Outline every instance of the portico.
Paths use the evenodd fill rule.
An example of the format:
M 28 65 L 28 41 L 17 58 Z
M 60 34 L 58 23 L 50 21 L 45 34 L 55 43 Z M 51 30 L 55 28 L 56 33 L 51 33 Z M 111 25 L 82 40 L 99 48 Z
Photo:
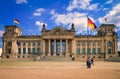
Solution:
M 46 56 L 47 55 L 59 55 L 57 56 L 62 55 L 71 55 L 72 54 L 72 50 L 69 50 L 73 48 L 71 48 L 72 42 L 71 40 L 73 39 L 44 39 L 45 43 L 45 45 L 43 45 L 43 51 L 46 51 L 44 52 Z M 69 40 L 69 45 L 68 43 Z

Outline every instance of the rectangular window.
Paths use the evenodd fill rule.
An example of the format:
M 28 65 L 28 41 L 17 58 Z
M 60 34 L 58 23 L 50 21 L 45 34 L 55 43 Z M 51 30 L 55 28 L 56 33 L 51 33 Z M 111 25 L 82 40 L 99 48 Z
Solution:
M 112 49 L 108 48 L 108 54 L 111 54 L 111 50 Z
M 100 41 L 98 41 L 98 46 L 100 46 Z
M 32 53 L 31 52 L 31 49 L 29 47 L 28 49 L 28 54 Z
M 23 54 L 26 54 L 26 48 L 23 48 Z
M 87 42 L 87 46 L 90 46 L 90 42 Z
M 40 46 L 40 42 L 37 42 L 37 46 Z
M 95 46 L 95 42 L 92 42 L 92 46 Z
M 76 46 L 80 46 L 80 42 L 78 40 L 76 43 Z
M 33 46 L 35 46 L 35 42 L 33 42 Z
M 84 46 L 84 42 L 82 42 L 82 46 Z

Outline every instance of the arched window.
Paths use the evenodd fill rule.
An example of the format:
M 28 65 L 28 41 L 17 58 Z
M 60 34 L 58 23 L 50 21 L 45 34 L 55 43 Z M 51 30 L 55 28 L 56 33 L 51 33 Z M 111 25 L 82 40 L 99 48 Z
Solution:
M 18 54 L 21 54 L 21 48 L 18 48 Z
M 87 54 L 90 54 L 90 48 L 87 48 Z
M 33 48 L 33 54 L 36 54 L 36 48 Z
M 8 46 L 12 46 L 12 42 L 10 40 L 8 43 Z
M 79 55 L 80 53 L 80 48 L 76 48 L 76 54 Z
M 37 52 L 39 56 L 40 54 L 40 48 L 37 48 Z
M 100 48 L 97 48 L 97 53 L 100 54 Z
M 23 48 L 23 54 L 26 54 L 26 48 Z
M 28 49 L 28 54 L 32 53 L 31 52 L 31 49 L 29 47 Z
M 85 54 L 85 48 L 82 48 L 82 54 Z
M 95 48 L 92 48 L 92 54 L 95 54 Z

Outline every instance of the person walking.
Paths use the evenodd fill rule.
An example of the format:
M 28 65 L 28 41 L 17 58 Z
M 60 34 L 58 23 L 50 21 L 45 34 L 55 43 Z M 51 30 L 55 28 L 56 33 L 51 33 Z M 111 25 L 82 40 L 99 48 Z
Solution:
M 86 61 L 87 68 L 91 68 L 91 60 L 89 56 Z
M 91 64 L 94 65 L 94 61 L 92 56 L 91 60 Z

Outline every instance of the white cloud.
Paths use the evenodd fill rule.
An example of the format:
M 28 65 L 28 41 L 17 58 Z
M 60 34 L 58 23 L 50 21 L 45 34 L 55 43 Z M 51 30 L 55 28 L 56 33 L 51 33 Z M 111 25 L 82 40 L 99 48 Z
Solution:
M 100 3 L 91 4 L 89 3 L 93 0 L 71 0 L 67 8 L 67 11 L 71 11 L 75 9 L 80 10 L 90 10 L 88 11 L 95 10 L 99 10 L 97 9 L 99 4 Z
M 97 3 L 95 4 L 93 4 L 88 7 L 88 10 L 96 10 L 99 4 Z
M 63 24 L 61 25 L 68 26 L 67 29 L 68 28 L 72 27 L 70 26 L 69 26 L 72 22 L 73 23 L 75 24 L 75 28 L 78 33 L 82 31 L 86 31 L 87 25 L 87 19 L 86 15 L 88 14 L 85 13 L 73 12 L 69 12 L 71 13 L 63 14 L 54 13 L 51 19 L 55 21 L 53 22 L 56 23 L 58 25 Z
M 45 11 L 45 9 L 41 8 L 40 8 L 36 9 L 36 11 L 32 14 L 35 16 L 41 16 L 41 13 Z
M 103 8 L 103 11 L 105 11 L 109 10 L 109 8 Z
M 37 21 L 36 20 L 35 25 L 39 27 L 39 31 L 40 30 L 42 29 L 42 25 L 45 24 L 47 27 L 47 23 L 39 22 L 41 21 Z
M 27 0 L 16 0 L 16 4 L 18 4 L 27 3 Z
M 54 9 L 50 11 L 50 14 L 55 14 L 55 10 Z
M 120 19 L 120 10 L 119 6 L 120 8 L 120 3 L 118 4 L 112 8 L 113 9 L 109 11 L 108 14 L 105 15 L 105 16 L 98 18 L 99 23 L 104 23 L 104 18 L 107 18 L 108 19 L 108 23 L 112 23 L 115 24 L 115 25 L 120 27 L 120 21 L 119 23 Z
M 3 30 L 0 30 L 0 37 L 2 37 L 4 32 Z
M 109 1 L 105 2 L 105 4 L 109 4 L 113 2 L 113 0 L 107 0 Z
M 72 11 L 74 9 L 85 9 L 90 5 L 90 1 L 92 0 L 71 0 L 68 7 L 67 8 L 68 11 Z

